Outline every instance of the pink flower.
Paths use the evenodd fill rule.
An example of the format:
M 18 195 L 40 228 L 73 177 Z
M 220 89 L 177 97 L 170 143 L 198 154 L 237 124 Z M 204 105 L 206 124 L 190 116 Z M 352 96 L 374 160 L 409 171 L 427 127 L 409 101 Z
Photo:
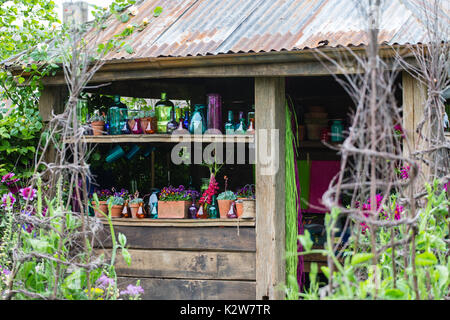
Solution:
M 400 170 L 400 174 L 402 178 L 403 179 L 407 179 L 409 178 L 409 174 L 410 166 L 403 166 Z
M 19 190 L 20 194 L 23 198 L 25 200 L 33 200 L 36 195 L 37 191 L 38 190 L 31 188 L 33 187 L 27 187 Z
M 2 198 L 2 205 L 0 206 L 7 208 L 10 208 L 13 206 L 16 201 L 15 197 L 14 196 L 11 192 L 8 193 L 3 195 Z M 8 197 L 10 203 L 9 207 L 8 206 Z

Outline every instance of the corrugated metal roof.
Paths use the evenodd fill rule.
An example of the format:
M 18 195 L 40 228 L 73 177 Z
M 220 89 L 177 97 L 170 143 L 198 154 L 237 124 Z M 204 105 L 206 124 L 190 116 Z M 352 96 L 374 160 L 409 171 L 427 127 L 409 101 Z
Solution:
M 150 23 L 142 32 L 136 32 L 127 40 L 135 50 L 131 55 L 125 52 L 113 53 L 106 59 L 130 59 L 166 56 L 176 57 L 245 52 L 263 52 L 315 48 L 321 45 L 319 42 L 326 40 L 331 47 L 367 44 L 364 31 L 366 19 L 361 15 L 354 0 L 180 0 L 147 0 L 136 6 L 139 12 L 129 23 L 140 23 L 144 17 L 152 17 Z M 397 44 L 420 43 L 426 40 L 425 26 L 420 21 L 423 14 L 422 0 L 389 0 L 383 2 L 379 43 Z M 105 40 L 126 26 L 116 20 L 111 22 L 103 38 Z M 450 24 L 448 2 L 444 1 L 445 6 L 441 10 L 442 18 Z M 152 18 L 153 9 L 157 6 L 163 7 L 163 13 L 157 18 Z
M 159 57 L 178 57 L 212 55 L 231 53 L 266 52 L 288 50 L 288 51 L 319 47 L 324 40 L 329 47 L 344 46 L 357 46 L 367 44 L 367 40 L 364 32 L 366 21 L 357 8 L 357 1 L 353 0 L 145 0 L 135 6 L 139 12 L 126 23 L 122 23 L 112 16 L 100 38 L 104 43 L 114 35 L 119 33 L 130 23 L 140 24 L 144 18 L 149 19 L 149 25 L 142 31 L 136 31 L 126 40 L 135 50 L 131 55 L 123 50 L 119 52 L 111 52 L 105 60 L 150 58 Z M 382 9 L 379 38 L 380 43 L 394 44 L 421 43 L 426 42 L 426 34 L 423 22 L 424 13 L 422 0 L 384 0 Z M 440 15 L 446 25 L 450 25 L 450 0 L 444 0 Z M 153 9 L 160 5 L 164 10 L 159 17 L 153 18 Z

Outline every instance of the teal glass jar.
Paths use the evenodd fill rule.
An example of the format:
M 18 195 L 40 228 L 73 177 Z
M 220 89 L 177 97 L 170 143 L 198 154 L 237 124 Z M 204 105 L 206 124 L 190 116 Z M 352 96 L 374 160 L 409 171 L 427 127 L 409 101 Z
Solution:
M 110 125 L 109 131 L 111 135 L 117 135 L 121 134 L 120 119 L 121 118 L 120 113 L 120 109 L 117 107 L 110 107 L 109 111 L 108 112 L 108 117 L 109 127 Z
M 335 120 L 333 120 L 333 122 L 331 126 L 331 142 L 341 142 L 344 140 L 343 135 L 343 121 L 339 119 Z
M 194 106 L 194 110 L 189 126 L 189 132 L 192 134 L 203 134 L 206 130 L 207 129 L 206 122 L 206 118 L 204 114 L 205 106 L 206 105 L 202 105 L 198 104 Z

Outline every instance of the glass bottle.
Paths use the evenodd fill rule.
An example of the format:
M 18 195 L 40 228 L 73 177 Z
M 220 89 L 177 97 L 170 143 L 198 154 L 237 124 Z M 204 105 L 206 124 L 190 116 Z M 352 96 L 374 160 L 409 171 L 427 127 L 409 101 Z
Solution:
M 171 111 L 171 120 L 167 123 L 167 127 L 166 131 L 169 135 L 170 134 L 178 128 L 178 124 L 175 119 L 175 111 L 173 108 Z
M 247 130 L 246 131 L 247 134 L 253 134 L 255 133 L 254 124 L 254 118 L 252 118 L 251 120 L 250 118 L 249 125 L 249 126 Z
M 157 216 L 158 198 L 157 195 L 157 191 L 153 191 L 152 195 L 151 195 L 149 200 L 150 208 L 150 217 L 151 219 L 155 219 L 159 216 Z
M 150 119 L 147 123 L 147 125 L 145 129 L 144 129 L 146 134 L 153 134 L 155 133 L 154 122 L 151 120 Z
M 248 111 L 248 121 L 247 125 L 250 126 L 250 122 L 253 121 L 253 127 L 255 130 L 255 113 L 254 111 L 250 111 L 249 113 Z M 254 110 L 254 105 L 251 106 L 252 110 Z
M 192 203 L 190 207 L 188 209 L 188 218 L 191 219 L 197 219 L 197 211 L 198 211 L 196 206 L 195 205 L 195 198 L 192 198 Z
M 222 104 L 221 97 L 219 94 L 213 93 L 209 93 L 211 94 L 207 94 L 208 107 L 207 114 L 207 127 L 208 129 L 212 129 L 221 130 L 222 122 Z
M 194 112 L 191 118 L 191 120 L 189 126 L 189 132 L 192 134 L 203 134 L 206 130 L 206 123 L 204 115 L 203 116 L 204 105 L 202 105 L 198 104 L 194 106 Z
M 208 217 L 206 210 L 204 210 L 203 205 L 200 205 L 196 215 L 197 220 L 198 219 L 207 219 Z
M 128 112 L 127 108 L 121 108 L 119 109 L 120 115 L 120 122 L 121 134 L 130 134 L 131 132 L 128 125 Z
M 185 110 L 185 113 L 183 121 L 183 128 L 187 130 L 189 129 L 189 110 Z
M 242 121 L 243 124 L 243 128 L 245 132 L 247 128 L 245 124 L 244 112 L 240 111 L 239 114 L 239 119 L 235 126 L 235 130 L 237 130 L 240 126 Z
M 235 132 L 235 134 L 245 134 L 247 129 L 245 124 L 245 120 L 243 116 L 243 112 L 240 112 L 239 115 L 239 123 L 237 125 Z
M 227 218 L 234 219 L 232 218 L 237 218 L 237 212 L 235 203 L 234 200 L 231 204 L 230 208 L 227 214 Z
M 225 124 L 225 134 L 234 134 L 235 130 L 235 126 L 233 120 L 233 111 L 229 110 L 228 113 L 228 120 Z
M 133 134 L 141 134 L 143 133 L 142 130 L 140 122 L 141 119 L 137 118 L 138 119 L 134 119 L 134 124 L 132 129 L 131 130 Z
M 174 107 L 174 105 L 171 101 L 167 99 L 167 95 L 164 91 L 162 94 L 161 92 L 161 100 L 158 101 L 155 105 L 156 114 L 157 118 L 157 132 L 160 133 L 166 133 L 167 131 L 167 125 L 168 123 L 171 119 L 171 111 Z
M 217 203 L 216 196 L 217 195 L 213 195 L 212 197 L 212 201 L 210 205 L 208 207 L 208 217 L 212 219 L 217 219 L 220 217 Z

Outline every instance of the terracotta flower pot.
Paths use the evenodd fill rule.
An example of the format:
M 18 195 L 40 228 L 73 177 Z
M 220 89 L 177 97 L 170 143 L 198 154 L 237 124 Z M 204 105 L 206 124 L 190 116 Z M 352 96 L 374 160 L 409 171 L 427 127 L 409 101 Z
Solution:
M 234 200 L 217 200 L 219 208 L 220 218 L 222 219 L 226 219 L 228 211 L 230 210 L 231 204 Z
M 97 136 L 98 135 L 102 135 L 104 130 L 105 122 L 103 121 L 93 121 L 91 124 L 91 126 L 93 130 L 93 135 Z
M 113 205 L 111 209 L 111 217 L 116 218 L 120 218 L 122 215 L 123 205 Z
M 132 203 L 134 204 L 129 204 L 129 206 L 131 213 L 131 217 L 134 218 L 138 218 L 138 216 L 137 216 L 140 204 L 138 203 Z
M 158 201 L 158 218 L 177 218 L 182 219 L 187 218 L 188 214 L 188 209 L 191 204 L 191 201 Z
M 95 216 L 101 218 L 105 216 L 100 212 L 102 212 L 106 214 L 106 215 L 108 214 L 108 210 L 107 201 L 99 201 L 99 206 L 97 206 L 95 201 L 93 201 L 92 204 L 94 208 L 94 210 Z

